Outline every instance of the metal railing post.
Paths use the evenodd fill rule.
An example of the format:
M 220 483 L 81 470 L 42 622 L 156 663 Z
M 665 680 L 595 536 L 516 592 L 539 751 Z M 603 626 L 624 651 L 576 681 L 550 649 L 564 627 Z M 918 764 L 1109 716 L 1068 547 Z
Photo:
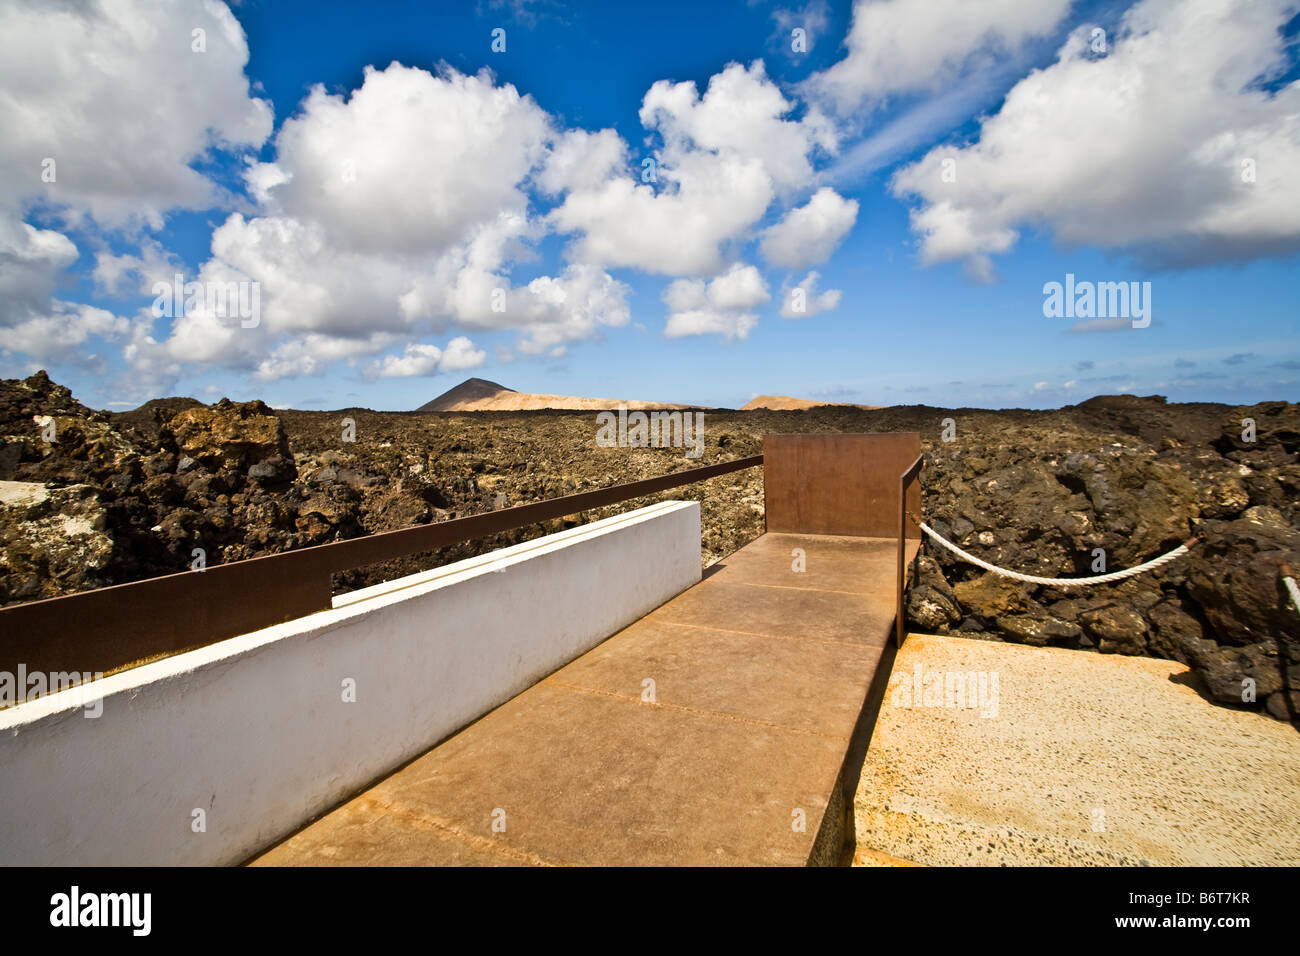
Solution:
M 900 475 L 899 486 L 899 507 L 897 561 L 896 616 L 895 636 L 896 646 L 901 649 L 905 635 L 906 536 L 907 506 L 907 492 L 923 467 L 924 461 L 922 454 Z

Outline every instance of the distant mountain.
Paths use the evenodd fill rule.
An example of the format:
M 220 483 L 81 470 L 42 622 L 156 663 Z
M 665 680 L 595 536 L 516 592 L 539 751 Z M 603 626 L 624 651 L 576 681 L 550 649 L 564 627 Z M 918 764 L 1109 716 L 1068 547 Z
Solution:
M 493 382 L 477 378 L 471 378 L 417 409 L 422 412 L 525 411 L 549 409 L 564 410 L 596 410 L 613 409 L 623 405 L 630 409 L 673 409 L 690 407 L 686 405 L 615 399 L 594 398 L 517 392 Z
M 476 377 L 472 377 L 416 409 L 421 412 L 466 410 L 464 406 L 492 399 L 503 394 L 519 394 L 503 385 Z
M 743 406 L 741 410 L 799 410 L 824 406 L 841 406 L 872 410 L 883 406 L 876 406 L 802 399 L 787 396 L 763 395 L 755 398 Z

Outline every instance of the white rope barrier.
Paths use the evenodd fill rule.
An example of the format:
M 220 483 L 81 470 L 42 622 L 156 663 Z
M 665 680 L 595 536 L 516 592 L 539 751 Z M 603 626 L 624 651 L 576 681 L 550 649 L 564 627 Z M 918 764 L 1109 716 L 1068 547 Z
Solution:
M 1166 554 L 1137 566 L 1123 570 L 1090 577 L 1076 578 L 1052 578 L 1030 575 L 995 566 L 967 552 L 944 538 L 927 525 L 912 516 L 915 523 L 933 540 L 964 560 L 996 574 L 1028 583 L 1053 587 L 1068 588 L 1115 582 L 1160 567 L 1188 553 L 1194 541 L 1180 545 Z M 1300 609 L 1300 595 L 1291 582 L 1292 596 Z

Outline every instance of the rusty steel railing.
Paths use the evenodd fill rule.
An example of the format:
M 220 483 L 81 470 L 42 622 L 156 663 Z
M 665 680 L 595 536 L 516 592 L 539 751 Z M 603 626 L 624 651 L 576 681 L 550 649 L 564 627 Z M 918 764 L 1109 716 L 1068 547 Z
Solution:
M 907 533 L 907 493 L 911 485 L 917 478 L 924 465 L 924 456 L 920 455 L 899 477 L 899 509 L 897 563 L 896 631 L 895 636 L 897 647 L 902 648 L 905 634 L 906 545 Z
M 762 454 L 491 512 L 223 564 L 0 609 L 0 669 L 17 674 L 20 662 L 31 672 L 104 672 L 191 649 L 331 608 L 332 574 L 421 553 L 649 495 L 762 465 Z

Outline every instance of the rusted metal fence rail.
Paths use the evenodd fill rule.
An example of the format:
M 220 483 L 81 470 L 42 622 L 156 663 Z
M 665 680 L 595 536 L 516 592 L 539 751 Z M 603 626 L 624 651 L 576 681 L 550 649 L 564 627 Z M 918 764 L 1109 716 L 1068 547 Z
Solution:
M 0 670 L 16 674 L 20 663 L 30 672 L 108 672 L 139 661 L 184 651 L 331 608 L 332 574 L 430 551 L 676 488 L 764 464 L 762 454 L 727 462 L 471 516 L 276 554 L 0 609 Z

